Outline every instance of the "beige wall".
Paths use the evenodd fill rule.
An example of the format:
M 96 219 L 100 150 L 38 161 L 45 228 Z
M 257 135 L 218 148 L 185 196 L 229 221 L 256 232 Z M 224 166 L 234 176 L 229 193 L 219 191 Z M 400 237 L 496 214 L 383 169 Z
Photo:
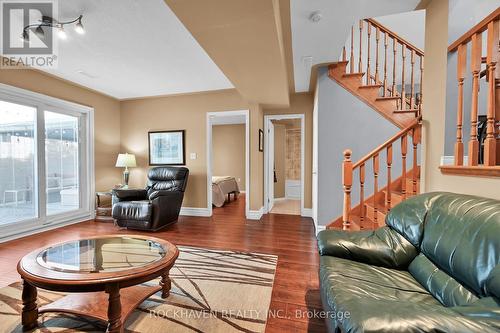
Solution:
M 236 90 L 223 90 L 213 92 L 131 100 L 121 102 L 121 108 L 122 150 L 136 155 L 138 167 L 131 170 L 130 179 L 131 186 L 144 186 L 148 168 L 148 131 L 159 130 L 172 130 L 181 129 L 185 130 L 186 166 L 190 169 L 190 174 L 184 200 L 183 206 L 203 208 L 207 207 L 206 138 L 206 112 L 229 111 L 247 109 L 248 107 Z M 197 153 L 197 159 L 191 161 L 189 153 Z
M 274 165 L 276 174 L 277 182 L 274 183 L 274 198 L 284 198 L 285 196 L 286 165 L 286 129 L 285 125 L 281 124 L 274 124 Z
M 444 151 L 445 115 L 446 105 L 447 49 L 448 13 L 448 0 L 433 0 L 425 6 L 427 11 L 426 20 L 425 67 L 423 99 L 424 106 L 423 113 L 424 122 L 423 143 L 425 150 L 423 165 L 423 179 L 425 191 L 447 191 L 471 194 L 500 199 L 500 179 L 443 175 L 439 169 L 440 159 Z
M 245 149 L 245 124 L 234 124 L 232 125 L 218 125 L 212 127 L 212 171 L 214 176 L 234 176 L 238 184 L 240 191 L 245 191 L 245 158 L 246 154 Z
M 35 70 L 30 70 L 18 69 L 12 70 L 0 69 L 0 83 L 6 84 L 72 102 L 95 108 L 94 109 L 95 155 L 95 180 L 96 190 L 100 191 L 109 190 L 116 184 L 121 183 L 121 170 L 114 167 L 117 155 L 120 151 L 120 104 L 118 100 L 106 96 Z
M 250 209 L 253 210 L 258 211 L 263 208 L 263 199 L 264 195 L 263 193 L 264 185 L 263 187 L 264 177 L 263 152 L 259 152 L 259 129 L 263 129 L 263 110 L 261 105 L 253 103 L 250 106 L 250 184 Z
M 305 208 L 312 208 L 312 148 L 313 136 L 312 132 L 313 128 L 313 104 L 314 96 L 310 93 L 298 93 L 290 95 L 290 107 L 286 108 L 268 108 L 264 109 L 264 115 L 291 114 L 305 114 L 305 165 L 304 194 L 305 192 L 304 205 Z

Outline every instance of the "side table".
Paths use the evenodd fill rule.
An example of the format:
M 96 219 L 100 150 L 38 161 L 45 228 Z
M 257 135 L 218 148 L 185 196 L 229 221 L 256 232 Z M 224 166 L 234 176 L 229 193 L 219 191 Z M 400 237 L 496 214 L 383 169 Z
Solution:
M 112 206 L 111 202 L 112 196 L 112 191 L 106 191 L 104 192 L 96 192 L 96 201 L 95 220 L 103 222 L 113 222 L 112 213 Z M 109 198 L 109 200 L 102 201 L 104 198 Z

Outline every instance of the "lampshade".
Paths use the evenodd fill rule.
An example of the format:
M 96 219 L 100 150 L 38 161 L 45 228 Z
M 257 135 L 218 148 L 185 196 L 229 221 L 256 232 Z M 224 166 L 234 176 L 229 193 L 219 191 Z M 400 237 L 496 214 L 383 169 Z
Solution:
M 136 167 L 136 160 L 135 155 L 126 153 L 124 154 L 119 154 L 116 163 L 116 167 Z

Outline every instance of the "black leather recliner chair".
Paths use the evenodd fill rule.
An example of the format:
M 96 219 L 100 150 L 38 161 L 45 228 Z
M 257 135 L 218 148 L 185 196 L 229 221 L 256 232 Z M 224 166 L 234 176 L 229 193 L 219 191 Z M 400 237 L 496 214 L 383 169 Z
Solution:
M 154 167 L 149 170 L 148 175 L 148 181 L 145 189 L 117 189 L 113 190 L 113 198 L 112 217 L 115 219 L 118 226 L 132 229 L 156 231 L 174 222 L 178 219 L 189 174 L 189 170 L 184 167 Z

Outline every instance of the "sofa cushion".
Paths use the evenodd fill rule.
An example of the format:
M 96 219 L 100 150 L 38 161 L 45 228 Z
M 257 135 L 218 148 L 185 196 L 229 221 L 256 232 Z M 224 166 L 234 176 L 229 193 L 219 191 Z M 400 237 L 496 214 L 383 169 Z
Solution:
M 425 218 L 425 228 L 421 245 L 421 252 L 437 266 L 480 297 L 492 295 L 486 289 L 486 281 L 495 267 L 500 263 L 500 201 L 466 195 L 448 193 L 444 194 L 437 194 Z
M 445 193 L 427 193 L 417 196 L 411 197 L 392 208 L 392 210 L 387 214 L 385 222 L 390 227 L 395 230 L 409 241 L 414 246 L 419 250 L 423 238 L 425 221 L 428 212 L 431 208 L 433 202 Z
M 470 304 L 478 300 L 478 297 L 459 283 L 453 278 L 440 269 L 435 265 L 424 255 L 420 253 L 412 262 L 409 267 L 409 271 L 412 276 L 443 305 L 449 307 Z
M 461 312 L 453 309 L 444 307 L 407 272 L 388 268 L 373 266 L 344 259 L 327 256 L 321 256 L 320 261 L 320 274 L 321 296 L 325 309 L 328 313 L 327 320 L 331 331 L 354 332 L 441 332 L 468 333 L 472 331 L 485 332 L 497 332 L 499 323 L 492 317 L 470 316 L 463 316 Z M 483 310 L 483 306 L 476 306 L 477 312 Z M 467 314 L 467 308 L 461 307 L 462 311 Z

